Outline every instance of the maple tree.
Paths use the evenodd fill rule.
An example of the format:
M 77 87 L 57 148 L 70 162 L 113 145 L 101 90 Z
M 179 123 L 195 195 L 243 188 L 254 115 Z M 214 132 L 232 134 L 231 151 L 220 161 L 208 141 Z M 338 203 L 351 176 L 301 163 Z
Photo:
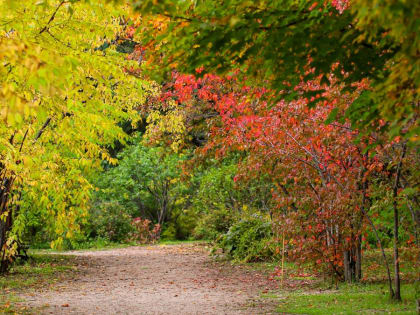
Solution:
M 388 201 L 393 210 L 394 267 L 395 293 L 392 287 L 390 271 L 383 249 L 383 257 L 387 270 L 391 296 L 401 301 L 399 273 L 399 226 L 401 209 L 411 213 L 414 236 L 419 229 L 418 211 L 413 209 L 419 186 L 413 181 L 403 190 L 401 173 L 412 179 L 418 178 L 418 171 L 408 168 L 407 161 L 417 166 L 419 101 L 418 60 L 419 39 L 417 29 L 419 3 L 412 1 L 393 1 L 385 3 L 366 1 L 263 1 L 253 2 L 232 0 L 223 2 L 215 0 L 203 2 L 181 1 L 136 1 L 133 6 L 146 17 L 154 17 L 159 23 L 140 30 L 153 62 L 145 65 L 166 75 L 174 70 L 191 74 L 175 77 L 175 106 L 179 112 L 168 110 L 181 120 L 183 133 L 198 126 L 189 127 L 187 117 L 198 110 L 190 108 L 192 104 L 212 113 L 207 123 L 207 142 L 201 152 L 221 158 L 233 151 L 244 152 L 243 174 L 235 179 L 252 179 L 261 174 L 269 174 L 278 188 L 272 192 L 279 212 L 278 222 L 291 229 L 292 247 L 304 258 L 310 252 L 316 263 L 325 262 L 337 275 L 348 280 L 361 278 L 361 242 L 365 224 L 369 223 L 380 243 L 377 231 L 368 211 Z M 221 93 L 210 93 L 211 100 L 200 94 L 203 90 L 200 80 L 207 81 L 214 72 L 228 76 Z M 228 84 L 233 71 L 251 86 L 270 86 L 272 91 Z M 370 190 L 375 191 L 378 185 L 387 191 L 379 199 L 371 198 Z M 160 135 L 167 139 L 171 130 L 167 128 Z M 199 68 L 202 79 L 192 77 Z M 160 52 L 158 56 L 150 45 L 157 45 Z M 159 126 L 155 123 L 154 133 L 159 135 Z M 318 109 L 310 109 L 316 104 Z
M 161 96 L 148 104 L 144 110 L 158 111 L 146 133 L 152 142 L 162 142 L 170 146 L 176 143 L 176 150 L 185 147 L 196 147 L 195 156 L 190 164 L 193 168 L 209 157 L 223 159 L 236 152 L 242 152 L 235 181 L 239 185 L 246 185 L 265 175 L 272 182 L 271 201 L 273 220 L 279 235 L 284 234 L 287 240 L 288 256 L 302 262 L 312 261 L 318 270 L 323 265 L 326 272 L 349 281 L 360 281 L 362 277 L 362 242 L 367 228 L 373 229 L 382 251 L 391 293 L 399 299 L 399 281 L 395 281 L 395 294 L 391 282 L 391 269 L 385 257 L 384 249 L 372 216 L 378 215 L 376 202 L 384 202 L 384 197 L 377 198 L 372 196 L 380 183 L 381 187 L 386 187 L 391 195 L 387 200 L 403 211 L 405 217 L 413 217 L 413 236 L 419 228 L 418 215 L 402 201 L 407 191 L 412 198 L 416 195 L 415 180 L 419 172 L 408 169 L 408 165 L 418 165 L 415 151 L 399 138 L 389 143 L 377 132 L 362 136 L 345 117 L 346 111 L 356 97 L 366 89 L 366 83 L 359 83 L 356 91 L 343 94 L 339 88 L 321 84 L 321 79 L 301 83 L 295 90 L 325 90 L 314 97 L 324 98 L 322 106 L 308 108 L 309 99 L 303 97 L 295 101 L 279 101 L 273 106 L 274 92 L 264 88 L 253 88 L 243 85 L 238 76 L 224 78 L 209 74 L 199 77 L 174 73 L 171 81 L 164 86 Z M 398 266 L 399 233 L 398 212 L 394 219 L 395 263 Z M 404 192 L 398 178 L 401 171 L 406 174 L 410 189 Z M 337 122 L 332 121 L 330 112 L 335 112 Z M 336 78 L 330 74 L 329 81 L 334 82 Z M 395 279 L 400 275 L 395 266 Z M 401 161 L 401 149 L 405 153 Z M 379 145 L 378 140 L 385 144 Z

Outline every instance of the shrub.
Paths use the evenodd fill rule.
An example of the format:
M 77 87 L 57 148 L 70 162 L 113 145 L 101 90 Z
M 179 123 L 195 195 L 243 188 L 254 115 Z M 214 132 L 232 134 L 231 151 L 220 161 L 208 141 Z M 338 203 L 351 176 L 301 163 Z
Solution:
M 248 262 L 253 261 L 258 261 L 270 259 L 274 258 L 275 252 L 271 222 L 259 215 L 255 214 L 253 215 L 242 219 L 230 227 L 227 233 L 222 237 L 218 243 L 219 248 L 220 247 L 234 259 Z
M 166 224 L 166 225 L 162 232 L 161 237 L 163 239 L 172 241 L 177 239 L 176 235 L 177 233 L 175 225 L 172 223 L 168 223 L 170 224 Z
M 91 210 L 92 224 L 92 230 L 91 234 L 96 237 L 101 237 L 107 239 L 112 242 L 119 242 L 126 241 L 129 234 L 134 231 L 134 229 L 131 223 L 132 219 L 130 215 L 126 213 L 124 207 L 115 201 L 109 201 L 105 202 L 101 202 L 98 206 Z
M 193 235 L 196 239 L 216 240 L 222 235 L 228 232 L 229 228 L 234 224 L 237 219 L 233 211 L 223 208 L 219 208 L 210 211 L 202 216 L 199 220 L 194 230 Z
M 161 228 L 159 224 L 151 225 L 152 221 L 138 217 L 132 220 L 131 224 L 134 230 L 132 233 L 132 240 L 136 241 L 142 244 L 154 243 L 158 240 L 160 236 Z
M 192 209 L 184 209 L 174 209 L 173 214 L 171 218 L 171 222 L 175 225 L 176 233 L 176 239 L 181 240 L 191 239 L 192 237 L 199 218 L 196 212 Z

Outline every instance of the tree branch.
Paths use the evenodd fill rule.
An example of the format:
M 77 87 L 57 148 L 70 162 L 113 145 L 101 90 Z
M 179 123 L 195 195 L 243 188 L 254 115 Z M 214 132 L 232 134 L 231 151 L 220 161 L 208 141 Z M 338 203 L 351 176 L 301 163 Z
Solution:
M 50 118 L 52 117 L 48 117 L 47 119 L 41 128 L 36 135 L 34 139 L 34 143 L 35 142 L 41 137 L 43 133 L 50 123 L 52 119 Z
M 62 0 L 57 7 L 50 18 L 46 25 L 40 30 L 39 35 L 43 33 L 48 30 L 49 26 L 54 20 L 56 16 L 56 15 L 61 7 L 66 3 L 68 3 L 68 1 L 64 0 Z

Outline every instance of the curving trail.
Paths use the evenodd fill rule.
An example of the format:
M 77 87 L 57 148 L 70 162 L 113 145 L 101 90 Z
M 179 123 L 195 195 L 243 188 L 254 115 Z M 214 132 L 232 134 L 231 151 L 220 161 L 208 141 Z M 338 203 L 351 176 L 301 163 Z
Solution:
M 25 302 L 21 305 L 28 306 L 36 314 L 270 314 L 275 307 L 274 303 L 267 299 L 261 300 L 260 293 L 272 288 L 274 284 L 268 281 L 267 277 L 257 272 L 241 266 L 233 266 L 229 263 L 216 262 L 210 258 L 202 245 L 194 244 L 184 244 L 180 245 L 162 245 L 135 247 L 98 251 L 81 251 L 68 253 L 76 256 L 79 271 L 72 279 L 65 280 L 52 288 L 20 295 Z

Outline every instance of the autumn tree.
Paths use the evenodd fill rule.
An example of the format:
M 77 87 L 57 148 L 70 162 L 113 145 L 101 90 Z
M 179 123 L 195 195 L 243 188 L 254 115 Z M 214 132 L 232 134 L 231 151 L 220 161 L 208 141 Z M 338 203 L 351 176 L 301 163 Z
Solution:
M 100 49 L 105 42 L 114 40 L 123 27 L 118 18 L 121 8 L 102 2 L 88 4 L 75 1 L 0 1 L 0 102 L 1 106 L 0 117 L 0 272 L 4 272 L 17 253 L 20 235 L 25 231 L 26 221 L 31 210 L 37 208 L 55 237 L 52 247 L 60 247 L 64 238 L 73 238 L 80 230 L 79 222 L 86 220 L 91 185 L 87 178 L 93 170 L 100 168 L 100 161 L 116 162 L 105 148 L 113 146 L 116 140 L 124 142 L 127 136 L 117 123 L 127 121 L 135 123 L 138 118 L 136 107 L 144 100 L 148 90 L 146 83 L 126 74 L 123 69 L 133 63 L 117 52 L 115 42 L 108 50 Z
M 303 80 L 308 81 L 320 75 L 324 83 L 329 83 L 328 77 L 331 72 L 337 77 L 341 91 L 354 90 L 353 83 L 368 79 L 370 88 L 359 95 L 346 111 L 353 125 L 361 130 L 375 130 L 378 126 L 391 136 L 401 135 L 413 142 L 418 142 L 419 88 L 419 57 L 420 41 L 417 22 L 419 17 L 420 7 L 418 1 L 389 1 L 385 2 L 360 0 L 354 1 L 243 1 L 239 0 L 219 1 L 159 1 L 145 0 L 133 2 L 133 6 L 145 16 L 151 16 L 162 23 L 149 28 L 149 36 L 144 38 L 144 42 L 159 43 L 159 54 L 149 50 L 153 71 L 167 72 L 174 67 L 182 73 L 193 73 L 197 67 L 205 66 L 205 72 L 225 74 L 239 68 L 245 72 L 248 79 L 257 78 L 260 83 L 266 82 L 274 89 L 287 92 L 281 97 L 288 100 L 301 97 L 293 88 Z M 317 91 L 306 91 L 307 96 L 315 95 Z
M 316 94 L 314 98 L 324 99 L 321 106 L 308 108 L 309 99 L 303 97 L 296 101 L 282 101 L 273 103 L 277 93 L 268 89 L 243 85 L 238 76 L 221 77 L 209 74 L 199 77 L 174 72 L 171 81 L 165 85 L 160 95 L 144 108 L 154 114 L 147 131 L 150 141 L 164 143 L 178 150 L 183 147 L 196 148 L 193 160 L 189 162 L 190 170 L 208 158 L 225 159 L 233 153 L 240 157 L 235 182 L 240 186 L 247 186 L 266 175 L 272 184 L 270 205 L 276 229 L 288 239 L 289 257 L 304 263 L 312 262 L 319 271 L 321 265 L 326 273 L 350 282 L 362 280 L 362 240 L 368 227 L 373 230 L 383 254 L 383 262 L 387 272 L 391 295 L 395 291 L 391 282 L 391 268 L 385 258 L 384 247 L 379 236 L 373 218 L 377 216 L 379 203 L 387 200 L 393 204 L 393 189 L 400 160 L 404 167 L 410 188 L 403 193 L 401 183 L 395 197 L 402 216 L 406 218 L 412 217 L 413 237 L 417 232 L 416 213 L 412 211 L 416 193 L 414 178 L 419 175 L 407 165 L 417 165 L 415 151 L 411 148 L 403 163 L 398 152 L 407 145 L 401 139 L 388 142 L 379 131 L 364 136 L 345 118 L 345 114 L 352 101 L 366 89 L 366 83 L 359 83 L 356 91 L 344 93 L 337 87 L 331 87 L 317 79 L 297 86 L 296 91 L 302 95 L 308 90 L 325 92 Z M 388 197 L 375 197 L 379 181 L 382 188 L 388 187 Z M 200 141 L 192 141 L 198 133 L 203 135 Z M 399 247 L 399 236 L 395 234 L 397 252 Z M 411 201 L 401 199 L 409 193 Z M 330 75 L 330 83 L 338 79 Z M 331 112 L 335 114 L 336 122 L 331 116 Z M 395 279 L 400 274 L 397 269 Z
M 249 85 L 270 86 L 274 93 L 269 101 L 271 108 L 278 108 L 278 112 L 264 110 L 265 114 L 251 105 L 247 114 L 222 119 L 223 127 L 209 136 L 211 144 L 217 138 L 220 147 L 215 154 L 223 154 L 241 141 L 237 148 L 248 153 L 257 144 L 261 146 L 265 135 L 257 127 L 267 126 L 278 115 L 284 118 L 296 104 L 321 107 L 317 113 L 301 113 L 295 124 L 288 126 L 290 133 L 278 133 L 273 144 L 276 160 L 285 161 L 284 155 L 306 164 L 308 181 L 319 179 L 322 187 L 311 189 L 313 194 L 321 196 L 319 189 L 328 195 L 343 191 L 341 202 L 333 206 L 341 215 L 336 219 L 345 221 L 346 212 L 356 208 L 361 218 L 359 224 L 351 223 L 352 229 L 367 219 L 366 211 L 373 203 L 368 191 L 373 179 L 388 177 L 386 186 L 392 191 L 389 196 L 393 209 L 394 264 L 395 296 L 391 286 L 391 294 L 400 301 L 399 282 L 399 227 L 402 192 L 410 191 L 411 199 L 405 201 L 412 215 L 416 235 L 418 227 L 413 203 L 418 197 L 418 185 L 403 189 L 400 175 L 408 153 L 413 164 L 418 146 L 419 86 L 419 47 L 418 26 L 419 4 L 415 1 L 393 1 L 381 3 L 374 1 L 264 1 L 252 2 L 232 0 L 223 2 L 215 0 L 202 2 L 182 1 L 138 1 L 133 4 L 144 16 L 153 17 L 161 22 L 141 31 L 150 34 L 143 39 L 146 45 L 159 43 L 160 55 L 150 49 L 149 53 L 154 62 L 148 64 L 154 71 L 163 64 L 163 74 L 169 73 L 175 68 L 182 73 L 193 73 L 198 67 L 204 67 L 204 72 L 229 75 L 238 68 Z M 335 132 L 331 144 L 338 154 L 351 157 L 353 168 L 342 161 L 334 161 L 336 174 L 319 165 L 333 150 L 328 146 L 321 149 L 311 147 L 320 132 L 326 132 L 319 120 L 321 116 L 331 127 L 334 120 L 343 128 L 339 134 Z M 217 103 L 226 107 L 225 111 L 231 114 L 242 101 L 232 103 L 230 98 Z M 266 154 L 254 159 L 251 168 L 269 165 Z M 336 90 L 338 104 L 345 100 L 346 106 L 326 106 L 333 103 L 327 94 Z M 318 122 L 309 129 L 317 135 L 300 131 L 308 120 Z M 280 189 L 282 199 L 295 198 L 283 184 Z M 281 172 L 293 173 L 297 172 L 290 161 Z M 411 170 L 405 175 L 415 179 L 419 172 Z M 352 190 L 357 191 L 358 199 L 345 194 Z M 340 228 L 336 239 L 343 240 L 341 232 L 350 230 Z M 309 203 L 302 208 L 314 210 L 318 207 Z M 228 124 L 236 121 L 236 129 L 228 129 Z M 344 185 L 334 178 L 346 179 Z M 331 182 L 325 181 L 325 172 L 331 173 L 327 177 Z M 307 231 L 299 231 L 299 236 L 307 235 Z M 259 95 L 254 103 L 261 103 Z M 288 130 L 284 125 L 277 130 Z M 280 109 L 276 104 L 285 104 Z M 256 133 L 245 133 L 248 129 Z M 310 114 L 316 117 L 303 117 Z M 328 212 L 325 204 L 322 209 Z M 336 141 L 341 145 L 332 145 Z

